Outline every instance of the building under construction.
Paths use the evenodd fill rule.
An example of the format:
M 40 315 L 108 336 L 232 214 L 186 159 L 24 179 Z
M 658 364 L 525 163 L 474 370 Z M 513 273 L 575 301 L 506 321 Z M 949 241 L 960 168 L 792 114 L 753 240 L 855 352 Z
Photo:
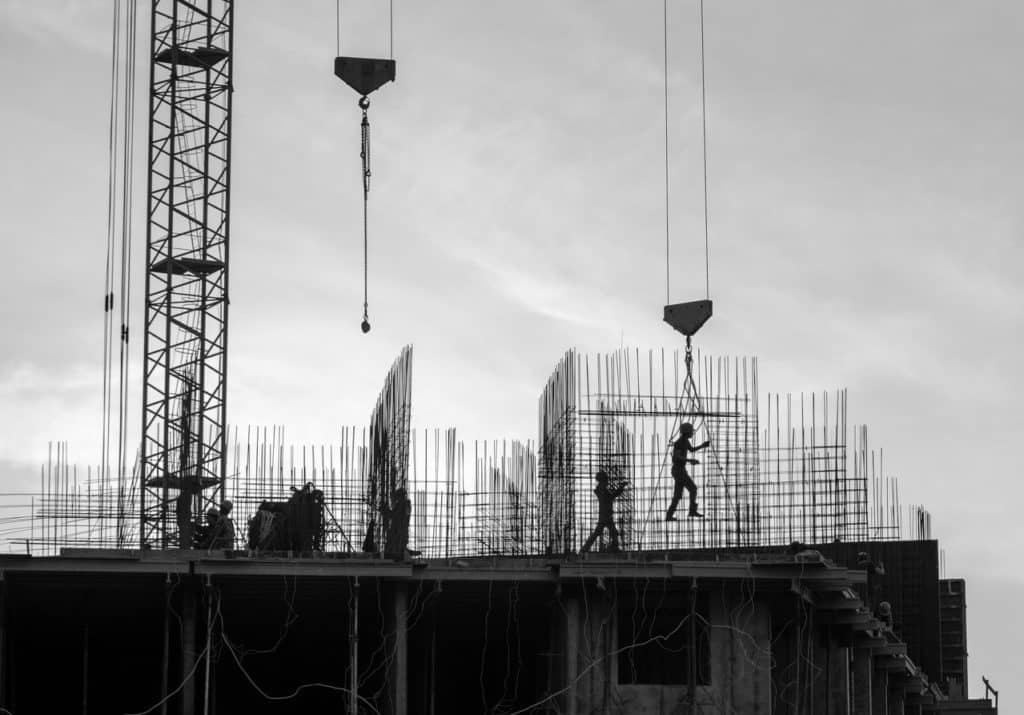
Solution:
M 692 352 L 690 336 L 669 313 L 694 309 L 710 318 L 710 301 L 666 307 L 666 320 L 687 336 L 686 351 L 622 349 L 601 356 L 566 352 L 540 390 L 536 441 L 465 441 L 453 429 L 413 430 L 412 348 L 405 348 L 389 371 L 367 426 L 343 429 L 337 445 L 290 444 L 282 427 L 239 428 L 226 421 L 233 2 L 226 0 L 153 0 L 152 12 L 146 301 L 141 441 L 134 459 L 121 430 L 114 441 L 104 425 L 104 462 L 95 469 L 72 464 L 62 444 L 43 468 L 28 536 L 0 559 L 0 713 L 236 713 L 772 713 L 783 715 L 993 712 L 991 700 L 966 700 L 965 584 L 941 578 L 941 555 L 924 508 L 902 506 L 897 485 L 869 445 L 866 428 L 848 423 L 846 392 L 792 396 L 761 393 L 753 358 L 713 358 Z M 364 208 L 369 189 L 369 94 L 395 78 L 394 60 L 338 57 L 334 71 L 361 95 Z M 693 483 L 701 511 L 673 520 L 669 503 L 683 473 Z M 685 428 L 702 454 L 683 469 L 672 456 Z M 126 346 L 129 332 L 125 323 L 108 331 Z M 363 331 L 370 329 L 364 293 Z
M 281 429 L 238 429 L 221 495 L 234 502 L 239 532 L 231 548 L 184 548 L 173 529 L 166 549 L 139 536 L 137 477 L 91 479 L 60 459 L 46 466 L 26 553 L 3 557 L 3 706 L 12 712 L 310 712 L 691 712 L 794 713 L 991 712 L 990 701 L 966 701 L 963 581 L 940 581 L 940 554 L 926 510 L 901 507 L 895 480 L 884 478 L 863 429 L 847 425 L 845 394 L 758 400 L 756 360 L 696 358 L 690 373 L 700 404 L 687 398 L 684 363 L 676 352 L 621 350 L 600 357 L 566 353 L 541 392 L 537 443 L 463 443 L 452 430 L 411 430 L 412 350 L 406 348 L 392 367 L 366 429 L 345 429 L 339 445 L 287 446 Z M 671 442 L 684 419 L 712 444 L 694 473 L 705 517 L 666 522 Z M 601 541 L 581 555 L 582 543 L 598 518 L 592 478 L 601 469 L 623 487 L 615 512 L 621 548 L 612 554 Z M 404 492 L 411 505 L 406 530 L 393 517 Z M 262 511 L 273 514 L 270 541 L 256 530 Z

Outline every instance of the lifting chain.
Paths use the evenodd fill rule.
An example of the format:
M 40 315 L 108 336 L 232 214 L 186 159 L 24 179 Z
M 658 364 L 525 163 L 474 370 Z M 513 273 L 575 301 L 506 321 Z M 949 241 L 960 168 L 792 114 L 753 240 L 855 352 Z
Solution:
M 361 151 L 360 156 L 362 160 L 363 176 L 364 200 L 368 197 L 371 173 L 370 166 L 370 127 L 368 119 L 368 109 L 370 105 L 368 96 L 363 96 L 359 101 L 359 106 L 362 110 L 361 133 Z
M 692 353 L 692 345 L 691 336 L 686 336 L 685 358 L 686 376 L 686 380 L 692 383 L 693 379 L 692 374 L 692 364 L 693 360 Z
M 357 102 L 362 111 L 361 134 L 361 149 L 360 156 L 362 161 L 364 200 L 364 310 L 361 328 L 364 334 L 369 332 L 370 328 L 368 317 L 368 197 L 371 173 L 370 166 L 370 127 L 368 119 L 369 98 L 364 96 Z

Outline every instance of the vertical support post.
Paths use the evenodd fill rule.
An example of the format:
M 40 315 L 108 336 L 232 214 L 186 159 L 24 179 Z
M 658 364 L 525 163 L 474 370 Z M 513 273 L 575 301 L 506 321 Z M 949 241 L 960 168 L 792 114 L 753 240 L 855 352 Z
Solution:
M 182 675 L 183 681 L 181 707 L 181 715 L 194 715 L 196 694 L 194 672 L 196 664 L 196 616 L 197 606 L 196 592 L 193 584 L 189 583 L 183 592 L 182 620 L 183 624 L 182 651 Z
M 576 715 L 577 711 L 578 663 L 578 655 L 580 651 L 580 633 L 581 619 L 579 598 L 570 593 L 565 600 L 565 634 L 563 658 L 563 670 L 565 677 L 565 715 Z
M 883 669 L 879 669 L 874 671 L 875 676 L 872 689 L 872 714 L 889 715 L 889 699 L 888 695 L 889 687 L 889 683 L 888 672 Z
M 8 709 L 8 665 L 7 648 L 8 644 L 7 605 L 7 584 L 5 574 L 0 570 L 0 708 Z
M 353 606 L 350 610 L 349 645 L 350 678 L 349 689 L 349 714 L 354 715 L 358 712 L 358 690 L 359 682 L 358 659 L 358 645 L 359 637 L 358 633 L 359 613 L 359 577 L 355 576 L 351 596 Z
M 829 649 L 829 686 L 828 695 L 829 699 L 828 712 L 833 715 L 850 715 L 850 648 L 839 644 L 838 640 L 830 640 Z
M 82 714 L 87 715 L 88 711 L 88 688 L 89 666 L 88 658 L 89 656 L 89 630 L 88 625 L 85 625 L 83 631 L 83 650 L 82 673 Z
M 203 715 L 209 715 L 210 709 L 211 681 L 211 644 L 213 628 L 213 594 L 211 580 L 208 573 L 205 592 L 207 605 L 205 661 L 204 694 L 204 698 Z
M 852 703 L 853 712 L 871 715 L 872 711 L 872 660 L 869 648 L 861 647 L 853 650 L 853 679 L 852 688 L 853 692 Z
M 160 692 L 161 698 L 160 715 L 167 715 L 167 702 L 169 678 L 169 653 L 170 603 L 171 585 L 170 574 L 168 573 L 165 580 L 164 599 L 164 613 L 162 658 L 161 677 L 161 688 Z
M 437 624 L 437 619 L 436 614 L 431 617 L 431 644 L 429 654 L 429 715 L 435 715 L 436 699 L 436 665 L 437 651 L 436 646 Z
M 691 583 L 690 600 L 689 627 L 688 688 L 688 715 L 696 715 L 696 696 L 697 688 L 698 660 L 696 614 L 697 584 L 697 579 L 693 578 Z
M 407 639 L 408 594 L 406 582 L 397 582 L 391 585 L 392 606 L 389 610 L 389 623 L 392 641 L 392 655 L 389 666 L 388 676 L 392 715 L 406 715 L 408 708 L 407 685 L 408 678 Z

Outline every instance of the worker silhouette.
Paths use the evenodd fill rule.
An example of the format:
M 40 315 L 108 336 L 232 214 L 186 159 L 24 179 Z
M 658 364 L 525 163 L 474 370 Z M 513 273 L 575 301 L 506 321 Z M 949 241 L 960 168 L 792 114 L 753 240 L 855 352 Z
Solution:
M 613 488 L 608 487 L 608 474 L 603 470 L 599 470 L 595 476 L 596 484 L 594 492 L 598 500 L 599 509 L 598 520 L 596 527 L 581 549 L 581 553 L 589 551 L 593 544 L 602 534 L 606 527 L 609 533 L 608 552 L 619 552 L 618 532 L 614 522 L 613 504 L 615 499 L 624 491 L 625 483 Z
M 694 517 L 703 517 L 703 514 L 697 511 L 697 486 L 689 474 L 687 468 L 687 464 L 698 465 L 700 460 L 688 458 L 689 454 L 706 449 L 711 442 L 706 441 L 695 447 L 690 443 L 694 433 L 694 426 L 690 423 L 683 423 L 680 428 L 680 435 L 673 446 L 671 472 L 674 482 L 674 489 L 672 499 L 666 514 L 666 521 L 672 521 L 676 520 L 674 515 L 684 488 L 689 491 L 689 510 L 688 515 Z
M 385 543 L 385 555 L 400 560 L 412 555 L 419 555 L 419 552 L 414 552 L 408 549 L 410 520 L 412 505 L 405 488 L 400 487 L 394 490 L 390 507 L 386 505 L 382 513 L 384 520 L 388 527 Z

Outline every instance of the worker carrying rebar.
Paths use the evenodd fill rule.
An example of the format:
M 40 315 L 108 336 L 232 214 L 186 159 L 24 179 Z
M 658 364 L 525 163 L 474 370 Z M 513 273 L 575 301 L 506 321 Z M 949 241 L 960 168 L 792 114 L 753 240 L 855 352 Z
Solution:
M 625 487 L 624 482 L 613 488 L 609 488 L 609 475 L 603 470 L 599 470 L 595 476 L 596 485 L 594 493 L 598 500 L 598 521 L 594 530 L 581 549 L 581 553 L 589 551 L 593 544 L 603 533 L 607 527 L 609 537 L 608 552 L 619 552 L 618 532 L 614 522 L 614 500 L 621 495 Z
M 687 465 L 698 465 L 700 460 L 689 458 L 689 454 L 704 450 L 711 444 L 708 440 L 697 446 L 692 445 L 691 441 L 695 431 L 693 425 L 687 422 L 682 424 L 680 428 L 680 436 L 673 445 L 671 473 L 674 481 L 674 489 L 672 498 L 666 514 L 666 521 L 676 521 L 675 512 L 682 495 L 684 488 L 689 491 L 689 508 L 688 515 L 692 517 L 704 517 L 697 509 L 697 486 L 688 472 Z

